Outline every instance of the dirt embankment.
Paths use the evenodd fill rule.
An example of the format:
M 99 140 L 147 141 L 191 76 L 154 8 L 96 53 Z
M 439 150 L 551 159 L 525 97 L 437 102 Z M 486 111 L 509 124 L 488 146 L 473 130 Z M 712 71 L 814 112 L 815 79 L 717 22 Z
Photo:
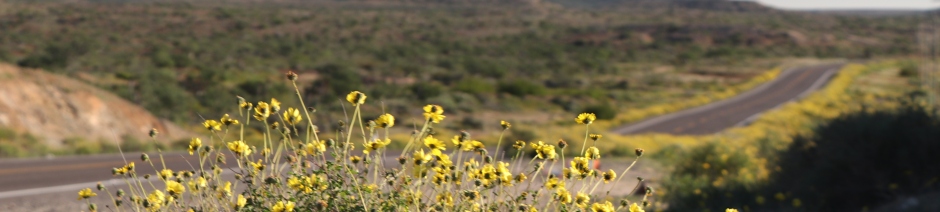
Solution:
M 20 68 L 12 65 L 0 64 L 0 127 L 12 129 L 19 132 L 26 132 L 40 138 L 47 146 L 55 148 L 61 146 L 64 139 L 71 138 L 80 138 L 88 140 L 111 141 L 122 141 L 122 138 L 129 137 L 141 140 L 148 139 L 148 133 L 151 128 L 157 128 L 162 141 L 171 141 L 185 138 L 191 134 L 165 120 L 159 119 L 142 108 L 108 92 L 67 77 L 44 72 L 40 70 Z

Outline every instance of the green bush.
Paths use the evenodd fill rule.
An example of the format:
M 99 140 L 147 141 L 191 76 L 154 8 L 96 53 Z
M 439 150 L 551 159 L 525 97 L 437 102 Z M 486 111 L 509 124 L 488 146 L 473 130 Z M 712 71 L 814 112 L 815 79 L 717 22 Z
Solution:
M 532 95 L 542 95 L 546 93 L 546 89 L 542 85 L 526 80 L 513 80 L 509 81 L 503 81 L 498 84 L 498 91 L 504 93 L 510 94 L 515 96 L 522 97 Z
M 474 77 L 468 77 L 462 79 L 456 83 L 453 87 L 455 91 L 463 92 L 476 95 L 482 94 L 491 93 L 495 92 L 495 87 L 490 83 L 483 79 Z
M 409 87 L 410 89 L 415 96 L 420 100 L 426 100 L 433 97 L 436 97 L 442 94 L 445 87 L 437 84 L 432 83 L 428 83 L 418 82 Z
M 608 120 L 615 118 L 617 114 L 617 110 L 615 108 L 608 104 L 600 104 L 596 105 L 593 105 L 585 107 L 582 112 L 585 113 L 593 113 L 596 115 L 597 119 Z

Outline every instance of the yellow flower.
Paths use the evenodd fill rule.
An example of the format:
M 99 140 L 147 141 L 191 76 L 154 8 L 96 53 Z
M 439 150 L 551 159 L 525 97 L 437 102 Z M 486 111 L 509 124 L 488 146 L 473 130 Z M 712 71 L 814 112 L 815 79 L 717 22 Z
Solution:
M 250 166 L 252 166 L 255 170 L 259 171 L 263 171 L 265 167 L 265 166 L 260 158 L 259 160 L 258 158 L 257 162 L 248 162 Z
M 595 114 L 591 113 L 582 113 L 578 115 L 575 121 L 579 124 L 591 124 L 596 118 Z
M 516 175 L 514 179 L 515 179 L 517 183 L 520 183 L 526 180 L 527 178 L 527 177 L 524 173 L 520 173 Z
M 218 193 L 220 198 L 224 196 L 231 196 L 231 182 L 227 181 L 226 181 L 224 185 L 218 188 Z
M 254 116 L 257 120 L 262 121 L 266 120 L 270 115 L 271 113 L 271 109 L 269 104 L 265 102 L 261 101 L 263 102 L 258 102 L 258 103 L 254 109 Z
M 193 152 L 198 150 L 198 148 L 202 146 L 202 142 L 200 138 L 192 138 L 190 143 L 188 147 L 188 151 L 190 155 L 193 155 Z
M 585 157 L 588 158 L 593 159 L 597 159 L 601 158 L 599 151 L 600 150 L 596 147 L 590 147 L 586 150 L 585 154 Z
M 357 106 L 365 103 L 365 101 L 367 97 L 364 93 L 358 91 L 355 91 L 351 92 L 347 95 L 346 100 L 352 104 L 352 105 Z
M 565 187 L 565 183 L 557 178 L 552 178 L 545 182 L 545 188 L 552 190 Z
M 278 112 L 280 109 L 280 102 L 274 98 L 272 98 L 271 101 L 270 106 L 273 112 Z
M 166 184 L 166 190 L 168 194 L 173 196 L 177 196 L 185 192 L 185 187 L 181 184 L 179 182 L 173 181 L 167 181 Z
M 380 115 L 375 121 L 378 127 L 381 128 L 389 128 L 394 126 L 395 118 L 393 115 L 386 113 L 387 114 Z
M 604 172 L 603 177 L 605 184 L 610 182 L 611 180 L 616 179 L 617 175 L 612 169 L 610 169 L 606 172 Z
M 450 192 L 444 192 L 442 193 L 437 195 L 436 199 L 437 201 L 438 202 L 444 205 L 449 207 L 453 206 L 453 198 Z
M 644 210 L 634 202 L 634 203 L 631 204 L 628 211 L 631 212 L 645 212 L 645 210 Z
M 149 201 L 151 206 L 149 209 L 153 211 L 155 211 L 159 210 L 166 201 L 166 197 L 162 191 L 158 190 L 155 190 L 147 196 L 147 201 Z
M 517 150 L 520 150 L 525 147 L 526 143 L 526 142 L 521 140 L 517 140 L 513 145 L 513 148 Z
M 592 212 L 613 212 L 616 210 L 615 209 L 612 203 L 608 201 L 604 201 L 606 202 L 602 204 L 598 203 L 596 203 L 592 204 L 592 209 L 591 207 Z
M 576 170 L 580 172 L 588 172 L 590 171 L 590 167 L 588 165 L 589 159 L 584 157 L 575 157 L 570 163 L 571 167 Z
M 738 210 L 733 208 L 728 208 L 724 211 L 727 212 L 738 212 Z
M 363 144 L 365 148 L 364 147 L 363 153 L 367 155 L 374 151 L 380 150 L 392 142 L 391 141 L 390 139 L 385 139 L 384 141 L 380 139 L 375 139 L 375 140 L 371 142 L 367 142 Z
M 233 207 L 235 210 L 239 210 L 245 206 L 247 202 L 247 200 L 243 195 L 239 194 L 236 201 L 233 205 Z
M 192 191 L 198 191 L 208 186 L 208 184 L 207 180 L 203 177 L 199 176 L 196 180 L 192 180 L 188 182 L 188 185 Z
M 203 124 L 205 128 L 211 131 L 220 131 L 221 129 L 221 123 L 215 120 L 205 120 Z
M 78 200 L 85 199 L 92 197 L 97 196 L 97 194 L 93 192 L 90 188 L 86 188 L 81 190 L 78 192 Z
M 590 198 L 587 194 L 580 192 L 579 191 L 575 198 L 575 203 L 578 207 L 583 209 L 587 207 L 590 202 Z
M 350 156 L 349 159 L 353 164 L 357 164 L 363 159 L 359 156 Z
M 432 136 L 427 136 L 424 140 L 424 144 L 429 148 L 430 148 L 432 152 L 437 152 L 441 151 L 446 150 L 445 144 L 441 141 L 437 139 Z
M 253 107 L 252 103 L 245 101 L 245 99 L 243 97 L 239 96 L 237 96 L 239 107 L 242 109 L 248 110 L 252 108 Z
M 224 114 L 224 115 L 220 120 L 221 123 L 226 126 L 235 125 L 239 124 L 239 121 L 235 119 L 230 118 L 229 114 Z
M 313 155 L 317 155 L 326 151 L 326 149 L 325 142 L 312 141 L 312 142 L 305 144 L 304 149 L 307 154 Z
M 598 134 L 592 134 L 594 133 L 590 134 L 589 136 L 592 140 L 596 141 L 603 137 L 602 135 Z
M 530 146 L 536 151 L 537 155 L 536 157 L 540 159 L 555 159 L 556 157 L 555 147 L 554 145 L 546 144 L 541 141 L 536 142 L 538 143 L 531 143 Z
M 563 187 L 559 188 L 558 188 L 555 193 L 555 200 L 561 202 L 559 203 L 568 204 L 572 202 L 572 198 L 570 193 Z
M 227 145 L 230 151 L 234 152 L 236 155 L 241 156 L 245 156 L 250 155 L 252 151 L 250 147 L 242 141 L 238 141 L 228 142 Z
M 159 172 L 159 174 L 160 178 L 164 180 L 168 180 L 169 178 L 173 176 L 174 172 L 172 170 L 168 169 L 164 169 Z
M 271 208 L 272 212 L 289 212 L 293 211 L 295 204 L 294 206 L 294 202 L 290 201 L 287 201 L 286 203 L 283 201 L 279 201 Z
M 284 120 L 287 124 L 294 125 L 298 124 L 302 121 L 302 117 L 299 110 L 294 108 L 288 108 L 284 114 L 283 115 Z
M 443 113 L 443 109 L 441 106 L 437 105 L 427 105 L 423 107 L 424 111 L 423 115 L 426 120 L 430 121 L 434 123 L 440 123 L 440 121 L 444 119 L 446 116 L 442 115 Z
M 501 119 L 500 124 L 504 131 L 505 130 L 509 129 L 511 127 L 511 123 L 508 122 L 504 120 L 502 120 Z
M 420 165 L 425 163 L 431 160 L 431 155 L 429 154 L 425 154 L 425 153 L 422 148 L 422 150 L 415 151 L 413 155 L 413 158 L 415 165 Z

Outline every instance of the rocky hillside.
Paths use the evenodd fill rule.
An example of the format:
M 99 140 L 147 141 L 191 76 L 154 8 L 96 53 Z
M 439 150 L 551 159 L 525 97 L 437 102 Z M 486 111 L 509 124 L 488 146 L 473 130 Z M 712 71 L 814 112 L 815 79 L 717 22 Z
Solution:
M 7 128 L 18 132 L 31 134 L 37 137 L 48 146 L 54 148 L 62 146 L 63 140 L 70 138 L 78 138 L 97 141 L 118 141 L 128 137 L 140 140 L 148 139 L 148 133 L 151 128 L 158 129 L 161 140 L 167 142 L 188 137 L 189 133 L 169 122 L 156 117 L 144 109 L 110 93 L 69 78 L 34 69 L 23 69 L 9 64 L 0 64 L 0 128 Z

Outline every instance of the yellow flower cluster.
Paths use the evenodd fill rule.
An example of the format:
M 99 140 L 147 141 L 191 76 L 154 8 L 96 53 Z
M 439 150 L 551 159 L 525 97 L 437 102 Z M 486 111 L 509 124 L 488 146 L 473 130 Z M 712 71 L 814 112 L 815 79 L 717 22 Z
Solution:
M 536 151 L 537 155 L 536 157 L 540 159 L 547 159 L 554 160 L 556 157 L 555 145 L 546 144 L 541 141 L 536 142 L 538 143 L 531 143 L 530 146 Z

